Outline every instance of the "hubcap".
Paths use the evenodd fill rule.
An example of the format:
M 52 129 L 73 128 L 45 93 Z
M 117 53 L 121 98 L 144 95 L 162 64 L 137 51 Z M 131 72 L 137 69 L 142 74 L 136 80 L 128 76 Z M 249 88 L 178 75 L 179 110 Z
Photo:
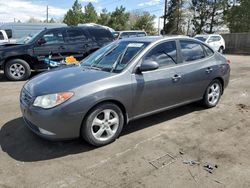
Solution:
M 10 67 L 10 73 L 13 77 L 18 78 L 22 78 L 25 73 L 25 67 L 24 69 L 23 65 L 16 63 L 14 65 L 13 63 Z
M 218 83 L 216 83 L 212 84 L 209 88 L 208 97 L 208 101 L 211 105 L 215 105 L 218 101 L 220 96 L 220 87 Z
M 100 141 L 104 141 L 108 140 L 114 136 L 114 135 L 117 131 L 119 124 L 119 117 L 117 113 L 113 110 L 109 109 L 104 109 L 106 110 L 101 111 L 93 120 L 91 128 L 92 134 L 95 138 L 96 139 Z

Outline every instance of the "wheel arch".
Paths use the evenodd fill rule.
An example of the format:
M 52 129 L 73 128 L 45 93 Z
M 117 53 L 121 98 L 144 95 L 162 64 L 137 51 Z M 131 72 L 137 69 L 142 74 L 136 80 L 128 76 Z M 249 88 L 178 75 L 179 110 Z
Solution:
M 129 121 L 129 120 L 126 108 L 125 107 L 122 102 L 118 101 L 120 100 L 111 99 L 107 99 L 105 100 L 99 101 L 89 108 L 89 109 L 85 115 L 82 121 L 80 130 L 80 134 L 81 134 L 81 130 L 84 122 L 91 111 L 93 109 L 97 106 L 105 103 L 112 103 L 118 106 L 121 110 L 123 114 L 124 120 L 124 125 L 126 125 Z
M 6 58 L 3 64 L 3 71 L 5 68 L 6 63 L 10 61 L 10 60 L 19 59 L 23 60 L 27 62 L 31 68 L 32 70 L 33 68 L 32 64 L 33 60 L 32 62 L 32 57 L 29 55 L 20 55 L 16 56 L 13 56 Z

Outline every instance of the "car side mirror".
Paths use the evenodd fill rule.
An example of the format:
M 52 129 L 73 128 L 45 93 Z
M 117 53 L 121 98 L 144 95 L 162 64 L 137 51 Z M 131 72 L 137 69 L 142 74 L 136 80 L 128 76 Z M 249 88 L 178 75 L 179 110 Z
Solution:
M 143 61 L 139 68 L 140 73 L 141 72 L 145 72 L 155 70 L 159 68 L 159 64 L 157 62 L 150 60 L 145 60 L 147 61 Z
M 38 40 L 38 44 L 41 45 L 45 44 L 46 42 L 47 41 L 43 38 L 41 38 Z

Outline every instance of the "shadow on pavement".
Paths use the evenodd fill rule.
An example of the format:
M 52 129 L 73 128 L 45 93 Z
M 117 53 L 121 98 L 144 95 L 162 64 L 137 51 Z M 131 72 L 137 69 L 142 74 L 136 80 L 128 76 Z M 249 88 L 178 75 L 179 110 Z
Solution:
M 61 157 L 69 155 L 74 154 L 91 151 L 96 147 L 91 146 L 82 140 L 78 139 L 70 141 L 54 142 L 48 141 L 38 137 L 27 128 L 26 128 L 23 120 L 21 117 L 10 121 L 3 125 L 0 131 L 0 143 L 1 149 L 14 159 L 19 161 L 30 162 L 47 160 Z M 164 122 L 184 115 L 196 111 L 202 110 L 204 109 L 194 104 L 190 105 L 184 106 L 179 108 L 167 111 L 154 115 L 132 122 L 125 126 L 121 136 L 124 136 L 133 132 L 143 130 L 141 129 L 147 128 L 156 124 Z

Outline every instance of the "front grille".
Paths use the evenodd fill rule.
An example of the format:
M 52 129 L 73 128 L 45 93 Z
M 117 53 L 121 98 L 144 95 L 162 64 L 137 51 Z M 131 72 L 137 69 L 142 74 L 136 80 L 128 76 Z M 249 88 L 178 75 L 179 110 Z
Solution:
M 22 103 L 27 104 L 25 105 L 30 105 L 32 102 L 32 96 L 26 91 L 28 90 L 23 89 L 21 94 L 21 98 L 20 98 Z

